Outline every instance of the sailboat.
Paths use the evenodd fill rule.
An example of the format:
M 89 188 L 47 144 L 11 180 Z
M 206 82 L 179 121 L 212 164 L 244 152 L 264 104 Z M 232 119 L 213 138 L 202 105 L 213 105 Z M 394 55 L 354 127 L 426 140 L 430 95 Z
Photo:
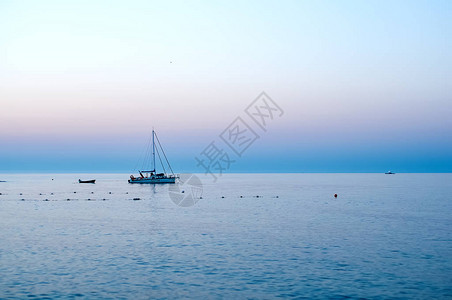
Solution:
M 131 175 L 128 181 L 129 183 L 150 184 L 171 183 L 175 183 L 176 179 L 179 178 L 177 175 L 175 175 L 169 163 L 165 153 L 156 134 L 154 130 L 152 130 L 152 150 L 153 166 L 153 170 L 143 170 L 139 171 L 139 176 L 137 177 Z M 156 173 L 155 154 L 156 150 L 164 172 L 160 173 Z M 171 172 L 171 174 L 168 174 L 163 163 L 160 155 L 159 148 L 160 148 L 162 153 Z M 155 138 L 158 142 L 158 146 L 156 149 Z

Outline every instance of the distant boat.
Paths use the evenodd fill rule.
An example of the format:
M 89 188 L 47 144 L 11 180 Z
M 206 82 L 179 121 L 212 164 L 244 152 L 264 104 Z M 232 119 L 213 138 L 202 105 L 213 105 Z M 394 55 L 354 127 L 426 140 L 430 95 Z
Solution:
M 95 181 L 96 180 L 83 180 L 79 179 L 79 181 L 78 179 L 79 183 L 93 183 L 94 185 Z
M 389 171 L 384 174 L 396 174 L 390 171 Z
M 150 184 L 170 183 L 174 183 L 179 176 L 175 175 L 169 163 L 165 153 L 154 130 L 152 132 L 152 148 L 153 166 L 153 170 L 139 171 L 139 176 L 137 177 L 131 175 L 128 181 L 129 183 Z M 158 173 L 156 172 L 155 155 L 155 151 L 156 149 L 164 172 Z M 160 149 L 169 168 L 172 174 L 167 174 L 160 155 L 159 149 Z M 155 147 L 155 137 L 158 143 L 158 148 Z

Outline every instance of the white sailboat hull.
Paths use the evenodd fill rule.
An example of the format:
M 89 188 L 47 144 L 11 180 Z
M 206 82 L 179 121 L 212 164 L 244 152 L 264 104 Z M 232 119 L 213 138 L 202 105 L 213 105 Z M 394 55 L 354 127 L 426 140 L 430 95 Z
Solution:
M 129 179 L 128 181 L 129 183 L 148 184 L 152 184 L 171 183 L 175 183 L 175 177 L 169 177 L 165 178 L 141 178 Z

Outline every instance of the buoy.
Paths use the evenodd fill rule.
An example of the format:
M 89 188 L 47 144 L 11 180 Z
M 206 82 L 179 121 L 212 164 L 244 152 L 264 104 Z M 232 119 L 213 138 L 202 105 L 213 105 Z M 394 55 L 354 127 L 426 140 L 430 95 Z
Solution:
M 334 194 L 334 197 L 337 198 L 337 194 Z
M 76 193 L 75 190 L 74 193 Z
M 54 195 L 53 191 L 51 194 L 52 195 Z
M 39 195 L 42 195 L 42 193 L 39 193 Z
M 184 190 L 182 190 L 181 193 L 184 193 Z
M 112 194 L 112 192 L 109 192 L 109 194 Z
M 91 192 L 92 195 L 94 192 Z
M 240 198 L 243 198 L 243 196 L 240 196 Z
M 70 201 L 69 197 L 68 199 L 67 197 L 67 201 Z
M 276 198 L 279 198 L 279 196 L 276 196 Z
M 221 198 L 225 198 L 223 195 Z

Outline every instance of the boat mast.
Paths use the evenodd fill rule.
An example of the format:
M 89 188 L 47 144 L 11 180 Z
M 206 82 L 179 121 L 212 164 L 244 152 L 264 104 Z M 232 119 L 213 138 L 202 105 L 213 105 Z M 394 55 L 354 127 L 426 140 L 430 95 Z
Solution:
M 154 132 L 154 128 L 152 131 L 152 136 L 153 152 L 153 161 L 154 173 L 156 172 L 155 161 L 155 146 L 154 137 L 155 133 Z

